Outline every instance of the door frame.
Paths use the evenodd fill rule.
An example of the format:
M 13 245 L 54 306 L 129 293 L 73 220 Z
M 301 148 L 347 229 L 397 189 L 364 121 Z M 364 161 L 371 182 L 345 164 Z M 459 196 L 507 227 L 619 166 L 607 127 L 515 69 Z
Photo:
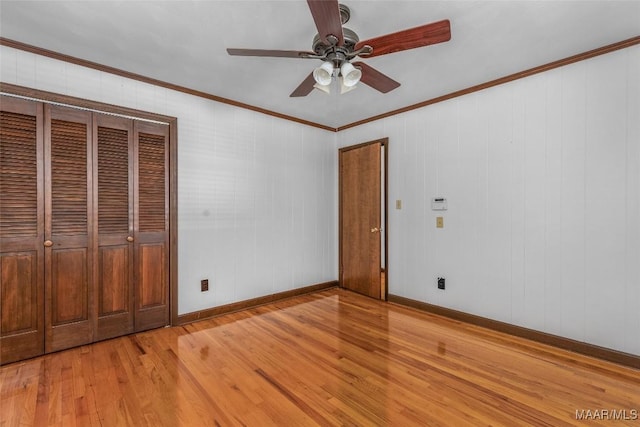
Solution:
M 389 236 L 388 225 L 388 178 L 389 172 L 388 167 L 389 137 L 382 138 L 362 143 L 341 148 L 338 151 L 338 217 L 339 246 L 338 250 L 339 286 L 343 288 L 343 270 L 342 265 L 343 237 L 342 198 L 342 191 L 341 154 L 345 152 L 373 144 L 380 144 L 383 150 L 383 158 L 380 172 L 384 171 L 384 178 L 382 184 L 383 193 L 381 213 L 383 213 L 384 220 L 382 225 L 384 238 L 384 244 L 382 247 L 384 250 L 384 256 L 380 259 L 384 259 L 385 282 L 384 287 L 384 297 L 382 300 L 387 301 L 389 293 L 389 276 L 388 272 L 389 268 L 389 261 L 388 240 Z
M 177 121 L 176 117 L 153 113 L 126 107 L 122 107 L 95 101 L 25 87 L 8 83 L 0 82 L 0 94 L 46 103 L 57 104 L 73 108 L 100 113 L 104 113 L 122 116 L 129 118 L 162 123 L 168 126 L 169 144 L 169 168 L 168 172 L 169 204 L 168 218 L 169 224 L 169 243 L 168 247 L 169 261 L 169 319 L 170 325 L 178 325 L 178 218 L 177 214 L 178 192 L 178 173 L 177 169 L 178 153 L 178 141 Z

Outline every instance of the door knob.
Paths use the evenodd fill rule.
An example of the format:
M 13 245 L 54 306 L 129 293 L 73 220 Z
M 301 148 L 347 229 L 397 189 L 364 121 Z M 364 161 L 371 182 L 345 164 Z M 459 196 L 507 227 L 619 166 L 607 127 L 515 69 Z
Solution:
M 53 246 L 53 242 L 51 240 L 47 240 L 44 242 L 44 246 L 46 247 L 50 247 Z
M 371 234 L 372 233 L 380 231 L 377 227 L 373 227 L 375 228 L 371 228 L 370 232 L 371 230 Z
M 126 240 L 129 242 L 133 242 L 134 240 L 135 239 L 131 236 L 128 236 Z

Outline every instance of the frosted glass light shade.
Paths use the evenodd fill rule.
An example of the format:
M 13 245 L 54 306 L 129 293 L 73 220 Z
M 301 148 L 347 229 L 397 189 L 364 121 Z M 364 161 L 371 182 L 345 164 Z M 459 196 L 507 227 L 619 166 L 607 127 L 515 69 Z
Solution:
M 334 69 L 332 62 L 327 61 L 323 62 L 321 66 L 313 70 L 313 74 L 314 80 L 320 85 L 325 86 L 330 85 Z
M 359 82 L 361 78 L 362 74 L 361 70 L 355 68 L 352 64 L 348 62 L 344 62 L 341 67 L 341 74 L 343 78 L 343 82 L 344 86 L 349 87 L 355 86 Z

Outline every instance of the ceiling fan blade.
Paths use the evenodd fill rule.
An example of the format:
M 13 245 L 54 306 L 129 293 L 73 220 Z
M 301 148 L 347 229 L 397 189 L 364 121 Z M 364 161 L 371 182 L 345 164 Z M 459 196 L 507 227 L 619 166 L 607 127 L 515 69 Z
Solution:
M 290 97 L 303 97 L 308 95 L 314 88 L 315 80 L 311 72 L 307 77 L 290 95 Z
M 411 49 L 439 43 L 449 41 L 451 36 L 449 19 L 440 21 L 409 29 L 361 41 L 356 44 L 355 49 L 359 49 L 367 45 L 373 48 L 372 54 L 362 56 L 367 58 Z
M 344 43 L 344 39 L 342 27 L 342 22 L 338 0 L 307 0 L 308 5 L 315 22 L 320 38 L 324 42 L 328 44 L 333 44 L 327 38 L 332 35 L 336 37 L 338 46 L 342 46 Z
M 280 50 L 252 49 L 246 49 L 228 48 L 227 51 L 229 55 L 240 56 L 248 56 L 271 57 L 305 58 L 316 58 L 317 56 L 314 52 L 306 51 Z
M 360 81 L 383 93 L 389 92 L 400 86 L 400 83 L 394 80 L 382 73 L 362 62 L 355 62 L 351 65 L 361 69 L 362 73 Z

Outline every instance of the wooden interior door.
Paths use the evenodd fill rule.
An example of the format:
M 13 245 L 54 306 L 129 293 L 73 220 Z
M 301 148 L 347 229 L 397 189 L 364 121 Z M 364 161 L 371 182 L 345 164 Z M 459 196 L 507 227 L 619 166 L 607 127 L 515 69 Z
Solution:
M 135 197 L 134 228 L 135 250 L 134 257 L 136 290 L 135 291 L 135 330 L 138 331 L 165 326 L 169 323 L 169 174 L 168 126 L 149 122 L 134 122 L 134 145 L 135 171 Z
M 95 256 L 97 266 L 94 270 L 94 282 L 97 286 L 96 293 L 97 328 L 95 339 L 100 340 L 128 334 L 134 331 L 133 220 L 134 197 L 133 150 L 133 123 L 131 119 L 95 113 L 94 118 L 93 140 L 94 144 L 94 189 L 94 204 L 97 210 L 97 222 L 94 227 L 97 237 L 97 249 Z
M 44 322 L 43 299 L 44 275 L 43 218 L 44 198 L 42 185 L 43 163 L 43 109 L 40 103 L 2 96 L 0 119 L 0 364 L 8 363 L 44 353 Z
M 340 192 L 340 282 L 342 287 L 377 299 L 381 298 L 381 167 L 381 142 L 375 142 L 341 150 L 339 158 Z
M 45 105 L 45 222 L 45 352 L 51 352 L 92 342 L 94 329 L 93 292 L 92 220 L 92 116 L 91 112 L 57 106 Z

